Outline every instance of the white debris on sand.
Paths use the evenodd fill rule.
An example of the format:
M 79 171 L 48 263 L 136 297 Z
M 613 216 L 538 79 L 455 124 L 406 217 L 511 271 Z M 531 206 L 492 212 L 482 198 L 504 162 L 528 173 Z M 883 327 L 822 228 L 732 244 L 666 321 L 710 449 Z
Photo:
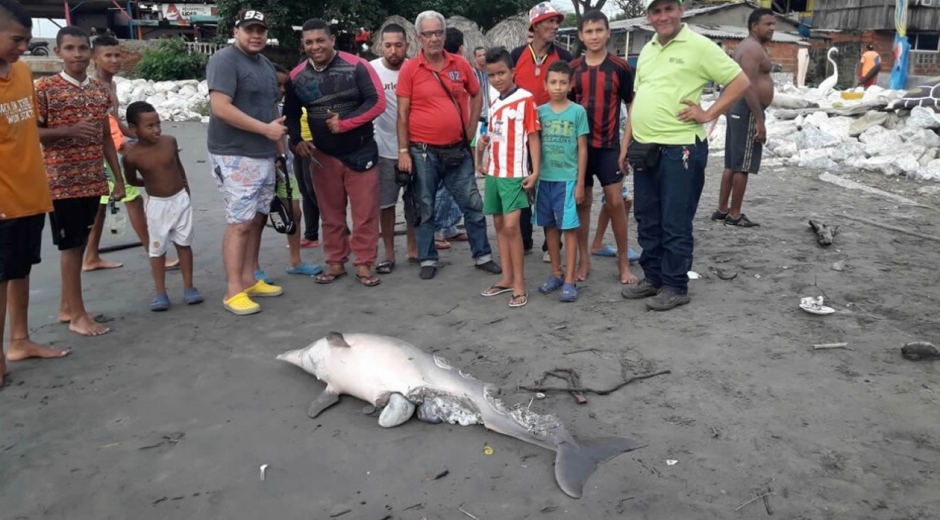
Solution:
M 890 110 L 894 103 L 905 95 L 905 91 L 889 90 L 874 86 L 864 91 L 859 87 L 848 92 L 863 93 L 860 99 L 843 99 L 839 90 L 822 97 L 814 88 L 799 88 L 789 84 L 778 84 L 773 103 L 766 113 L 767 140 L 764 153 L 764 161 L 775 159 L 789 166 L 840 173 L 849 173 L 860 170 L 882 173 L 887 176 L 904 176 L 910 179 L 940 181 L 940 114 L 928 107 L 916 107 L 910 110 Z M 710 153 L 724 155 L 726 120 L 722 115 L 709 135 Z M 867 104 L 885 104 L 890 111 L 872 109 L 855 116 L 829 115 L 826 109 L 849 109 Z M 703 97 L 703 105 L 707 107 L 715 101 L 715 95 Z M 804 113 L 794 118 L 794 109 Z
M 131 80 L 124 78 L 116 77 L 117 91 L 121 106 L 120 111 L 123 116 L 128 105 L 137 101 L 145 101 L 154 106 L 163 120 L 179 122 L 187 121 L 208 123 L 208 110 L 209 102 L 208 87 L 206 81 L 189 80 L 156 82 L 140 79 Z

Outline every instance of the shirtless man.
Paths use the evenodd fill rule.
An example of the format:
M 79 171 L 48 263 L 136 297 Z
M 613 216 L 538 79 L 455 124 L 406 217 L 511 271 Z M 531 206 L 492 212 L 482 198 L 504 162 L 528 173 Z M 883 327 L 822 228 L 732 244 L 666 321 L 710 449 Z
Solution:
M 184 301 L 189 305 L 201 303 L 204 298 L 193 285 L 193 256 L 191 245 L 193 236 L 190 191 L 184 168 L 179 158 L 177 140 L 172 136 L 162 134 L 160 117 L 152 105 L 144 102 L 134 102 L 127 108 L 127 120 L 139 138 L 139 143 L 129 151 L 124 160 L 128 182 L 135 186 L 143 186 L 148 193 L 147 214 L 147 226 L 152 242 L 148 243 L 151 268 L 157 293 L 150 305 L 152 311 L 167 311 L 170 305 L 165 286 L 165 256 L 169 241 L 173 241 L 179 256 L 184 284 Z
M 119 101 L 114 77 L 120 72 L 124 62 L 123 52 L 117 39 L 109 36 L 98 36 L 93 43 L 93 59 L 96 67 L 94 79 L 108 88 L 113 99 L 113 106 L 109 118 L 112 139 L 119 154 L 125 155 L 133 144 L 124 139 L 136 137 L 119 118 Z M 101 269 L 121 268 L 124 264 L 102 260 L 99 252 L 100 242 L 104 227 L 108 197 L 103 196 L 99 207 L 95 222 L 89 235 L 88 244 L 84 257 L 82 270 L 86 272 Z M 139 238 L 145 250 L 148 249 L 149 240 L 142 196 L 140 192 L 128 184 L 123 202 L 132 227 Z M 166 269 L 179 267 L 179 260 L 166 262 Z
M 762 8 L 753 10 L 748 20 L 749 35 L 734 51 L 733 58 L 740 66 L 750 81 L 750 86 L 743 97 L 727 113 L 725 165 L 721 184 L 717 210 L 711 216 L 712 220 L 723 221 L 725 225 L 744 227 L 759 227 L 758 223 L 751 221 L 741 211 L 749 174 L 757 174 L 760 166 L 763 144 L 766 140 L 764 110 L 771 104 L 774 94 L 774 85 L 771 75 L 772 61 L 764 46 L 771 41 L 775 28 L 776 15 L 770 10 Z

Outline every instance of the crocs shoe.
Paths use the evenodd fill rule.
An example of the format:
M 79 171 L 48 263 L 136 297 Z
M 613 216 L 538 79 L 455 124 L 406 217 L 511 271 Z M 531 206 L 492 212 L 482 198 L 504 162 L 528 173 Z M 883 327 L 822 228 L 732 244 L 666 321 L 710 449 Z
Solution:
M 201 303 L 204 301 L 204 298 L 198 290 L 194 286 L 189 288 L 185 289 L 184 296 L 184 300 L 187 305 L 193 305 Z
M 635 251 L 632 247 L 628 247 L 628 261 L 632 263 L 638 261 L 641 255 Z
M 298 266 L 286 268 L 286 273 L 290 275 L 296 275 L 315 276 L 322 273 L 323 269 L 318 265 L 313 264 L 313 265 L 306 262 L 301 262 Z M 265 282 L 269 284 L 271 282 Z
M 160 312 L 167 311 L 170 307 L 170 302 L 168 296 L 165 294 L 157 294 L 152 300 L 150 304 L 150 310 L 156 312 Z
M 566 283 L 562 286 L 559 300 L 562 302 L 574 302 L 578 299 L 578 294 L 577 287 L 573 284 Z
M 261 281 L 267 284 L 273 284 L 272 279 L 267 276 L 265 272 L 261 269 L 254 270 L 254 276 L 257 281 Z
M 240 292 L 228 300 L 223 300 L 223 304 L 224 308 L 237 315 L 248 315 L 258 313 L 261 311 L 261 307 L 256 302 L 252 301 L 246 292 Z
M 544 294 L 548 294 L 558 289 L 564 285 L 564 281 L 560 277 L 556 277 L 550 274 L 545 283 L 542 284 L 538 289 L 540 293 Z
M 244 290 L 245 293 L 250 296 L 261 297 L 273 297 L 283 295 L 283 289 L 279 286 L 269 284 L 263 281 L 259 280 L 255 285 Z

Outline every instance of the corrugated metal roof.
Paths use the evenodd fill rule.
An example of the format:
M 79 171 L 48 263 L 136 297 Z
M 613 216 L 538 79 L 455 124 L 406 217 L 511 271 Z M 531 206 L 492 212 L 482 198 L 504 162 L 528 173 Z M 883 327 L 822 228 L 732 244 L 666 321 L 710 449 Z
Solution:
M 745 39 L 748 35 L 747 29 L 735 26 L 712 24 L 693 24 L 689 23 L 689 28 L 697 33 L 710 38 Z M 772 40 L 773 42 L 788 43 L 808 44 L 804 38 L 798 34 L 775 31 Z M 643 23 L 632 27 L 631 31 L 656 32 L 650 25 Z

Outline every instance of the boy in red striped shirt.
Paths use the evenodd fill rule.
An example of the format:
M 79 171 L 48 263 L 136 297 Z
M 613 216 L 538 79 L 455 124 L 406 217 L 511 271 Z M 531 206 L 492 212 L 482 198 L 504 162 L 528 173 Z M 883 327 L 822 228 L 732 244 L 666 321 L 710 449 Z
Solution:
M 509 308 L 523 307 L 527 302 L 524 275 L 524 255 L 520 224 L 521 210 L 530 206 L 526 191 L 534 189 L 539 176 L 541 149 L 539 120 L 533 95 L 526 90 L 517 88 L 514 82 L 514 65 L 509 52 L 503 46 L 488 50 L 486 56 L 486 68 L 490 84 L 499 92 L 499 96 L 488 109 L 488 132 L 477 141 L 482 152 L 490 148 L 490 159 L 486 174 L 483 210 L 484 215 L 493 215 L 502 266 L 502 280 L 484 291 L 481 295 L 488 297 L 511 292 Z M 533 173 L 529 174 L 529 157 Z

